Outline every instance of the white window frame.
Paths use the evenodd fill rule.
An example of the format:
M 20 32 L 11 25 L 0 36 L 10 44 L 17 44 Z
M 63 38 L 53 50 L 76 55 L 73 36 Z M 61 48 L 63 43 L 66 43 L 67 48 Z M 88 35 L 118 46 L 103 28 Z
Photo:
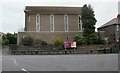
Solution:
M 39 32 L 40 30 L 40 15 L 38 14 L 36 14 L 36 31 Z M 37 23 L 37 16 L 39 17 L 38 21 L 39 20 Z
M 82 31 L 82 26 L 81 15 L 78 15 L 78 31 Z M 79 19 L 80 16 L 80 21 Z
M 50 30 L 52 32 L 54 31 L 54 14 L 52 14 L 50 15 Z M 51 17 L 53 17 L 53 19 L 51 19 Z M 53 20 L 53 21 L 52 21 Z
M 64 26 L 65 32 L 68 32 L 69 31 L 68 26 L 68 15 L 64 15 Z M 66 20 L 66 16 L 67 18 L 67 23 Z M 67 28 L 67 30 L 65 29 Z M 67 27 L 66 26 L 67 24 Z

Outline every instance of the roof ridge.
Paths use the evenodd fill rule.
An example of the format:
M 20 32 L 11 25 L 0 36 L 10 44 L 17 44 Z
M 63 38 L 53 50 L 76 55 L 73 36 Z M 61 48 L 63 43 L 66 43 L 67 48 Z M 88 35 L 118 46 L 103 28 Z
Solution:
M 66 8 L 64 7 L 71 8 L 81 8 L 83 7 L 79 7 L 69 6 L 25 6 L 28 7 L 61 7 Z
M 116 17 L 112 19 L 99 27 L 97 28 L 100 28 L 108 26 L 119 23 L 117 22 L 117 18 Z

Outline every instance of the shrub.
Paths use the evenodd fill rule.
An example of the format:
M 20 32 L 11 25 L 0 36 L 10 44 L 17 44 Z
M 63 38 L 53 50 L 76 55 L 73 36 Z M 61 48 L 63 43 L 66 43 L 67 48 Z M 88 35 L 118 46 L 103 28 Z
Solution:
M 17 34 L 13 33 L 15 34 L 8 33 L 6 35 L 5 33 L 2 37 L 2 44 L 5 45 L 12 44 L 16 44 L 17 42 Z M 1 41 L 0 40 L 0 42 L 1 42 Z
M 3 40 L 2 44 L 4 45 L 8 45 L 9 44 L 9 40 L 8 39 L 4 39 L 6 40 Z
M 61 38 L 56 38 L 55 41 L 55 45 L 63 45 L 63 42 Z
M 33 43 L 35 43 L 33 45 L 35 46 L 39 46 L 40 45 L 42 40 L 40 39 L 35 39 Z
M 17 42 L 17 34 L 13 33 L 15 34 L 7 33 L 6 36 L 9 41 L 9 44 L 16 44 Z
M 41 45 L 47 45 L 47 42 L 43 41 L 42 40 Z
M 94 44 L 107 44 L 107 41 L 105 40 L 103 40 L 99 38 L 95 40 Z
M 31 37 L 27 36 L 26 38 L 25 36 L 22 40 L 22 44 L 26 46 L 31 46 L 33 42 L 33 39 Z
M 81 35 L 75 35 L 74 40 L 75 41 L 77 42 L 77 46 L 78 45 L 88 44 L 86 45 L 94 44 L 106 44 L 108 42 L 105 40 L 103 40 L 96 36 L 98 35 L 95 33 L 94 33 L 89 36 L 92 36 L 92 39 L 91 37 L 87 38 Z
M 77 45 L 81 45 L 85 44 L 85 38 L 81 35 L 75 35 L 74 40 L 75 41 L 77 42 Z
M 35 39 L 33 43 L 34 43 L 34 46 L 44 45 L 48 45 L 46 44 L 48 43 L 40 39 Z

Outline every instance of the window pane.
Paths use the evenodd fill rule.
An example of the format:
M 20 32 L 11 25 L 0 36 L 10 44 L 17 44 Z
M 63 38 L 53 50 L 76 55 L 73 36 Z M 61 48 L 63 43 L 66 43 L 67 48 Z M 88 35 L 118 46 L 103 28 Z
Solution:
M 78 29 L 80 32 L 81 28 L 81 18 L 79 14 L 78 19 Z
M 69 16 L 65 15 L 65 31 L 68 31 L 68 17 Z
M 37 14 L 37 23 L 39 23 L 39 16 Z
M 54 15 L 50 15 L 50 30 L 53 31 L 54 31 Z
M 40 31 L 40 16 L 38 15 L 36 15 L 36 31 Z

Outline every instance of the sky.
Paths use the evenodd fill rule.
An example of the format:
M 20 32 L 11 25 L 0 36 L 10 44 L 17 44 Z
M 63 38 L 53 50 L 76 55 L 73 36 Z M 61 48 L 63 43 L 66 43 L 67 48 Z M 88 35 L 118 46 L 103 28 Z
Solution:
M 112 20 L 112 19 L 117 17 L 118 13 L 118 4 L 119 0 L 0 0 L 0 32 L 8 33 L 21 32 L 23 31 L 25 24 L 25 14 L 24 12 L 25 6 L 64 6 L 77 7 L 81 7 L 85 4 L 91 4 L 95 12 L 95 18 L 97 19 L 96 28 L 97 28 L 109 21 Z

